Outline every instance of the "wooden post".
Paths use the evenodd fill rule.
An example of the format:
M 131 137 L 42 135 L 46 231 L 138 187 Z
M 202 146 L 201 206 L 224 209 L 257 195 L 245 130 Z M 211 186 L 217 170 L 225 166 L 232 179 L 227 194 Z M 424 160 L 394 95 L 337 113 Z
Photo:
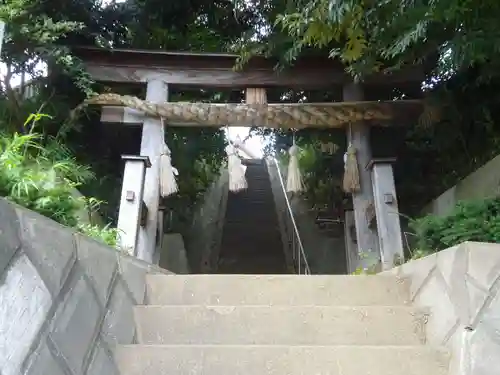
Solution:
M 344 234 L 346 251 L 347 269 L 347 273 L 351 273 L 355 272 L 359 265 L 359 257 L 357 251 L 355 227 L 354 213 L 352 209 L 344 211 Z
M 372 159 L 366 169 L 371 170 L 375 202 L 374 203 L 376 214 L 377 225 L 382 266 L 383 270 L 387 270 L 401 264 L 404 260 L 404 254 L 399 213 L 392 165 L 395 161 L 394 157 L 387 159 Z
M 157 231 L 156 252 L 153 258 L 153 264 L 158 265 L 159 265 L 162 253 L 163 253 L 164 235 L 165 237 L 164 228 L 164 219 L 166 207 L 162 205 L 160 205 L 158 209 L 158 217 L 157 224 L 158 222 Z
M 146 170 L 151 165 L 148 157 L 123 155 L 121 159 L 125 160 L 125 164 L 119 212 L 117 228 L 119 232 L 119 240 L 118 244 L 119 248 L 126 251 L 134 257 L 137 253 L 137 246 L 141 217 L 145 176 Z
M 347 133 L 348 143 L 352 143 L 356 150 L 361 188 L 359 192 L 352 195 L 356 230 L 356 237 L 358 252 L 360 260 L 359 265 L 364 268 L 369 268 L 380 262 L 380 257 L 378 241 L 374 218 L 372 218 L 370 206 L 371 208 L 374 201 L 374 197 L 372 188 L 371 173 L 364 168 L 372 158 L 371 153 L 369 127 L 361 121 L 350 125 L 347 129 Z M 353 83 L 343 86 L 343 100 L 346 102 L 363 100 L 363 93 L 361 85 Z
M 144 202 L 148 210 L 145 227 L 140 227 L 137 257 L 149 263 L 153 263 L 156 248 L 156 244 L 158 213 L 160 194 L 160 156 L 163 150 L 164 140 L 162 121 L 158 118 L 145 117 L 143 125 L 141 144 L 141 155 L 148 156 L 151 162 L 151 168 L 147 169 L 145 178 L 144 193 Z M 146 100 L 155 103 L 159 103 L 167 101 L 168 97 L 168 87 L 164 80 L 160 77 L 152 77 L 147 82 L 147 89 Z

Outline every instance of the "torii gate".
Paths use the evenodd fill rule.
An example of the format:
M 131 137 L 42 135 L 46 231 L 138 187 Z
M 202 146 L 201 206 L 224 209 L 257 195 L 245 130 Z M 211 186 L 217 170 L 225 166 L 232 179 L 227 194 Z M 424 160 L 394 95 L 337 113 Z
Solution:
M 159 159 L 163 146 L 163 125 L 157 116 L 160 112 L 170 126 L 262 126 L 288 128 L 303 128 L 312 127 L 335 128 L 349 126 L 347 137 L 357 150 L 361 190 L 353 195 L 353 208 L 358 252 L 369 253 L 365 260 L 360 261 L 362 266 L 373 264 L 374 259 L 382 260 L 383 269 L 391 268 L 404 255 L 392 166 L 393 159 L 372 160 L 369 133 L 370 125 L 386 125 L 390 122 L 402 123 L 416 117 L 421 110 L 421 102 L 414 101 L 363 102 L 363 85 L 354 83 L 340 63 L 327 59 L 310 58 L 299 60 L 292 68 L 278 73 L 273 68 L 276 62 L 260 57 L 253 58 L 243 71 L 233 71 L 237 56 L 226 54 L 200 54 L 137 50 L 107 50 L 92 48 L 77 48 L 76 53 L 85 63 L 87 70 L 96 81 L 147 85 L 146 106 L 137 104 L 143 111 L 117 106 L 103 107 L 101 121 L 106 122 L 142 125 L 141 157 L 128 157 L 125 169 L 118 226 L 124 233 L 122 242 L 139 258 L 152 263 L 155 251 L 159 209 Z M 168 103 L 168 85 L 207 87 L 227 87 L 244 89 L 255 87 L 278 87 L 309 89 L 329 89 L 336 87 L 342 90 L 343 103 L 250 105 L 238 104 Z M 391 75 L 379 74 L 368 77 L 364 84 L 391 86 L 411 82 L 419 85 L 425 75 L 417 66 Z M 108 99 L 99 104 L 107 104 L 116 100 L 111 93 Z M 346 213 L 346 223 L 353 219 Z M 144 217 L 140 227 L 139 224 L 141 213 Z M 357 246 L 348 242 L 345 247 Z

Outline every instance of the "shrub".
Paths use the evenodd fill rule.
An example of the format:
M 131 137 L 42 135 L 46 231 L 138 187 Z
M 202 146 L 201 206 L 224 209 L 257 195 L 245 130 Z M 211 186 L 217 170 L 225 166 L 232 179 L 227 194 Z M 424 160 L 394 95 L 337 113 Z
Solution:
M 82 233 L 88 236 L 96 239 L 112 247 L 116 247 L 117 243 L 118 235 L 118 230 L 115 228 L 111 228 L 108 224 L 104 227 L 100 227 L 99 225 L 85 224 L 78 224 L 78 230 Z
M 16 133 L 12 135 L 0 133 L 0 195 L 22 206 L 37 212 L 64 225 L 75 228 L 81 232 L 112 246 L 116 245 L 116 229 L 80 223 L 77 214 L 82 208 L 88 208 L 96 209 L 95 199 L 83 199 L 75 197 L 74 190 L 80 184 L 94 177 L 88 167 L 78 164 L 66 147 L 53 139 L 46 139 L 40 134 L 31 131 L 25 135 Z M 94 204 L 89 207 L 89 202 Z
M 451 213 L 445 216 L 428 215 L 424 217 L 414 220 L 410 224 L 416 235 L 416 248 L 414 251 L 414 257 L 420 257 L 461 243 L 467 241 L 475 241 L 500 243 L 500 198 L 489 198 L 478 201 L 465 201 L 458 204 Z

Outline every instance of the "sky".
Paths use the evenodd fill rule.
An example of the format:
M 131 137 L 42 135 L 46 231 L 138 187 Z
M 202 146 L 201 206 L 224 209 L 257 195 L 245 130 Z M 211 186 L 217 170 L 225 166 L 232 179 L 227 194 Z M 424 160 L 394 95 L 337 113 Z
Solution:
M 267 141 L 263 137 L 254 135 L 245 142 L 244 145 L 255 157 L 259 158 L 263 158 L 263 150 Z M 226 138 L 234 141 L 239 134 L 240 139 L 243 140 L 246 138 L 251 128 L 245 127 L 229 127 L 226 133 Z

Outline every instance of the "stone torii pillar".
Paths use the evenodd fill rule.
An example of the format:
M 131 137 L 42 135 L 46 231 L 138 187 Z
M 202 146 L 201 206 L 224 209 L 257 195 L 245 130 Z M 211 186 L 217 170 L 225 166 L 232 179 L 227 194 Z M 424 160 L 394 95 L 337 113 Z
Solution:
M 155 254 L 158 247 L 157 233 L 158 229 L 160 194 L 160 156 L 163 151 L 164 129 L 161 119 L 147 116 L 141 112 L 130 108 L 110 107 L 103 107 L 101 117 L 102 123 L 119 123 L 138 126 L 142 127 L 140 155 L 149 159 L 150 164 L 146 171 L 144 180 L 143 199 L 147 212 L 143 212 L 145 217 L 139 229 L 136 254 L 137 258 L 153 264 L 158 258 Z M 147 86 L 146 101 L 154 103 L 163 103 L 168 101 L 168 86 L 164 77 L 160 75 L 151 75 L 145 79 Z M 127 177 L 129 178 L 140 179 L 139 175 Z
M 0 20 L 0 55 L 1 55 L 3 40 L 4 38 L 5 24 L 4 22 Z
M 357 249 L 359 257 L 359 262 L 358 267 L 367 268 L 380 262 L 380 257 L 379 244 L 376 226 L 374 204 L 374 197 L 371 172 L 365 169 L 372 158 L 370 143 L 370 130 L 368 126 L 362 122 L 351 123 L 351 128 L 347 130 L 347 137 L 348 143 L 352 143 L 356 150 L 357 156 L 360 181 L 360 192 L 352 194 L 355 227 L 356 231 Z M 358 84 L 350 83 L 343 86 L 343 100 L 346 102 L 354 102 L 363 101 L 363 92 L 362 87 Z
M 123 155 L 121 160 L 125 160 L 125 166 L 124 170 L 117 228 L 119 232 L 119 248 L 125 251 L 132 256 L 137 256 L 137 245 L 142 218 L 146 211 L 144 207 L 143 199 L 144 183 L 146 171 L 151 165 L 148 157 Z
M 143 196 L 143 200 L 147 208 L 147 216 L 145 221 L 145 225 L 140 227 L 137 249 L 137 257 L 149 263 L 154 263 L 157 239 L 158 217 L 160 197 L 160 156 L 163 150 L 164 140 L 164 130 L 162 122 L 159 118 L 145 117 L 143 122 L 140 155 L 148 157 L 152 166 L 146 170 Z M 157 103 L 166 102 L 168 99 L 168 87 L 162 77 L 152 76 L 147 79 L 147 90 L 146 99 L 150 102 Z

